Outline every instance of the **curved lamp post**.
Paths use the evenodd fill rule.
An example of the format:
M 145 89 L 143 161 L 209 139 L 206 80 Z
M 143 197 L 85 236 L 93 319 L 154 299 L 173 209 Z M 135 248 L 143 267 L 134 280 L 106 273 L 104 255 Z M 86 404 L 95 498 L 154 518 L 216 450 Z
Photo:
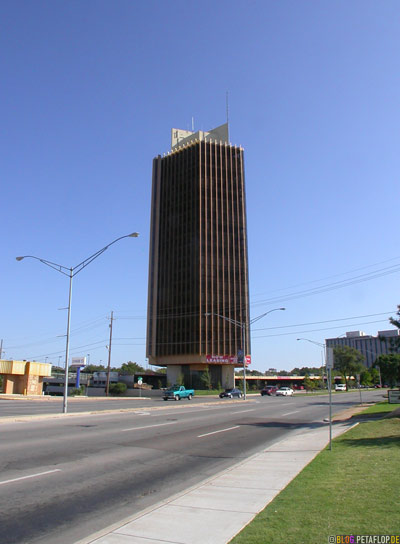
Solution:
M 246 336 L 247 322 L 240 322 L 222 315 L 214 313 L 205 313 L 204 316 L 209 316 L 213 315 L 221 318 L 241 328 L 242 330 L 242 338 L 243 360 L 243 384 L 244 400 L 246 400 L 246 356 L 245 352 L 246 340 Z M 261 319 L 270 313 L 276 311 L 281 311 L 287 309 L 282 307 L 283 308 L 276 308 L 262 314 L 252 319 L 248 322 L 248 326 Z
M 112 245 L 122 239 L 130 237 L 138 237 L 139 233 L 135 232 L 116 239 L 87 258 L 83 261 L 75 266 L 69 268 L 64 266 L 32 255 L 28 255 L 16 257 L 16 261 L 21 261 L 26 258 L 31 258 L 37 260 L 61 273 L 69 278 L 69 294 L 67 326 L 66 341 L 65 370 L 64 399 L 63 397 L 63 413 L 67 413 L 68 385 L 68 368 L 69 350 L 70 328 L 71 311 L 72 289 L 72 283 L 73 277 L 77 275 L 82 270 L 108 249 Z
M 331 368 L 330 364 L 327 369 L 328 377 L 329 404 L 329 450 L 332 450 L 332 385 Z M 325 367 L 327 367 L 327 348 L 326 344 L 318 342 L 305 338 L 297 338 L 297 341 L 306 341 L 314 344 L 318 346 L 323 348 L 325 352 Z

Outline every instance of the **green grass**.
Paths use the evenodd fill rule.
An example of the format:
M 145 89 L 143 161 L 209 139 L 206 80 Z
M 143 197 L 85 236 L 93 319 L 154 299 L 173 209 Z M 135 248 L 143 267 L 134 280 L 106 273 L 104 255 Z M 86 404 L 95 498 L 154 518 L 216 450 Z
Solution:
M 363 411 L 361 415 L 371 415 L 375 414 L 379 415 L 380 414 L 385 415 L 385 413 L 389 413 L 400 407 L 400 404 L 390 404 L 386 401 L 385 401 L 378 403 L 371 406 L 364 411 Z
M 300 544 L 319 544 L 328 542 L 328 536 L 351 534 L 398 534 L 400 525 L 400 417 L 376 420 L 376 415 L 391 411 L 400 405 L 383 403 L 366 409 L 366 414 L 369 418 L 333 441 L 332 451 L 325 449 L 238 535 L 232 540 L 230 544 Z

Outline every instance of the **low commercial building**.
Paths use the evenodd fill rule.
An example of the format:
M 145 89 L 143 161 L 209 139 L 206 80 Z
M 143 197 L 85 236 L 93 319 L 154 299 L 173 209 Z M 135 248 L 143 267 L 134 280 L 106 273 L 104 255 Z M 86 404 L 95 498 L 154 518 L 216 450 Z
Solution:
M 47 363 L 34 362 L 30 361 L 0 360 L 0 373 L 3 382 L 2 391 L 5 394 L 36 395 L 42 395 L 43 387 L 43 381 L 44 377 L 51 376 L 51 371 L 52 365 Z

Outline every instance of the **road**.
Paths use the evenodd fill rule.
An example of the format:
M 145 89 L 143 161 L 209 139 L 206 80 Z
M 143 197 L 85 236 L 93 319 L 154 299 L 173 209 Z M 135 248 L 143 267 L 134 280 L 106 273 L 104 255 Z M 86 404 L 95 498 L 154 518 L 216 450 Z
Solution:
M 152 398 L 119 398 L 115 397 L 103 398 L 84 398 L 74 397 L 68 399 L 68 405 L 67 409 L 68 413 L 76 413 L 81 412 L 119 410 L 133 409 L 147 407 L 162 406 L 167 404 L 162 398 L 160 393 L 160 397 Z M 53 414 L 61 414 L 63 411 L 63 397 L 41 397 L 40 400 L 21 399 L 15 400 L 0 399 L 0 418 L 28 415 Z M 207 400 L 212 402 L 218 400 L 215 398 L 208 398 L 200 396 L 192 399 L 191 403 L 201 403 Z M 189 402 L 182 398 L 181 403 Z M 169 404 L 174 401 L 168 401 Z
M 0 544 L 72 544 L 78 540 L 195 484 L 236 463 L 293 432 L 301 432 L 302 428 L 327 424 L 323 421 L 328 415 L 328 395 L 321 396 L 275 397 L 249 397 L 247 401 L 239 400 L 216 402 L 152 402 L 131 412 L 98 413 L 6 423 L 0 417 Z M 359 393 L 334 394 L 333 414 L 359 402 Z M 382 391 L 363 392 L 363 401 L 382 400 Z

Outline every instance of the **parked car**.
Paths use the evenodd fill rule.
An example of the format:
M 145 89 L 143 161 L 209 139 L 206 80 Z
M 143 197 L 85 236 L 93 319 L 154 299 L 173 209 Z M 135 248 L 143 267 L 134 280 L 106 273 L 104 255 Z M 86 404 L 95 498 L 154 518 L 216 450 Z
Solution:
M 265 396 L 266 395 L 270 396 L 276 393 L 276 392 L 278 388 L 275 386 L 268 385 L 263 388 L 260 393 L 261 393 L 261 396 Z
M 346 384 L 335 384 L 335 391 L 346 391 Z
M 241 398 L 243 394 L 241 390 L 237 388 L 229 388 L 219 394 L 219 397 L 222 398 L 235 398 L 233 397 Z
M 289 387 L 281 387 L 275 392 L 276 396 L 292 396 L 294 393 L 293 389 L 292 389 Z

